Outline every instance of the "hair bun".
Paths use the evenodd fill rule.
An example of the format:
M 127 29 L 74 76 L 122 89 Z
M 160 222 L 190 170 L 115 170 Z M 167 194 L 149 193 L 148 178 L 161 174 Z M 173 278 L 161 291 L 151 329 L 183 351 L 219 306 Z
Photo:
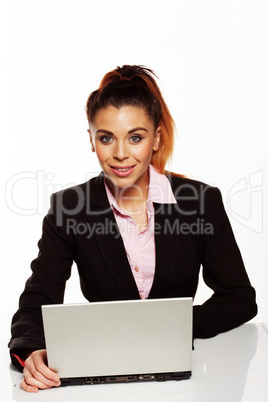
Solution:
M 132 81 L 132 78 L 130 77 L 121 76 L 120 79 L 121 80 Z

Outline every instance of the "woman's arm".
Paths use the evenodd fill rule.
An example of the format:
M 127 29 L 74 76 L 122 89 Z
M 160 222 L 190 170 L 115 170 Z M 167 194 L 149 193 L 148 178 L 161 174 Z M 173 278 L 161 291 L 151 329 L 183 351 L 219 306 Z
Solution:
M 56 206 L 56 198 L 53 194 L 51 198 L 51 208 L 43 222 L 43 231 L 42 236 L 38 244 L 39 248 L 39 252 L 38 256 L 31 264 L 32 273 L 31 277 L 27 280 L 24 290 L 20 297 L 18 310 L 13 317 L 12 321 L 11 330 L 12 336 L 9 345 L 11 352 L 11 358 L 17 368 L 23 369 L 23 367 L 13 353 L 24 359 L 29 352 L 41 349 L 45 349 L 45 345 L 43 328 L 41 310 L 41 305 L 46 304 L 55 304 L 63 302 L 66 281 L 70 276 L 74 255 L 73 251 L 62 224 L 57 226 L 56 221 L 56 212 L 60 210 Z
M 205 201 L 205 221 L 212 224 L 213 234 L 203 235 L 201 242 L 202 255 L 203 277 L 205 282 L 214 292 L 211 298 L 206 301 L 203 305 L 194 307 L 194 338 L 205 338 L 214 336 L 219 333 L 227 331 L 242 324 L 254 317 L 257 313 L 257 306 L 255 300 L 255 290 L 251 285 L 245 269 L 241 255 L 236 242 L 227 216 L 223 205 L 220 191 L 216 188 L 211 187 L 207 191 Z

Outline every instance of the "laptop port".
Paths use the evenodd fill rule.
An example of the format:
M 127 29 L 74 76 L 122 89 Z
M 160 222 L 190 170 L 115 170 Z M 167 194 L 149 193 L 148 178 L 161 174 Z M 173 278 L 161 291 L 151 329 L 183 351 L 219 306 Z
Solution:
M 173 378 L 173 374 L 171 373 L 164 373 L 162 374 L 156 375 L 156 380 L 159 381 L 163 381 L 172 380 Z
M 116 381 L 116 377 L 107 377 L 107 381 L 109 382 L 113 382 Z
M 125 382 L 137 381 L 138 377 L 137 379 L 137 376 L 133 375 L 135 376 L 129 376 L 125 377 Z
M 100 382 L 99 378 L 92 378 L 92 384 L 96 384 Z
M 139 375 L 139 380 L 144 381 L 153 380 L 155 379 L 155 375 L 151 374 L 146 374 L 142 375 Z
M 85 383 L 88 384 L 98 384 L 100 383 L 100 379 L 97 377 L 89 377 L 88 379 L 87 377 Z

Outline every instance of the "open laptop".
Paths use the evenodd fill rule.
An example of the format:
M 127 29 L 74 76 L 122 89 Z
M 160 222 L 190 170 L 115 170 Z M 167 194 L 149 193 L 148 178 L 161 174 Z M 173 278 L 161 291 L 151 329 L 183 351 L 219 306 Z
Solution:
M 170 298 L 166 299 L 155 299 L 74 304 L 46 305 L 42 306 L 42 312 L 49 367 L 57 372 L 61 379 L 62 385 L 73 385 L 124 382 L 131 382 L 177 380 L 187 379 L 191 376 L 192 356 L 192 298 Z

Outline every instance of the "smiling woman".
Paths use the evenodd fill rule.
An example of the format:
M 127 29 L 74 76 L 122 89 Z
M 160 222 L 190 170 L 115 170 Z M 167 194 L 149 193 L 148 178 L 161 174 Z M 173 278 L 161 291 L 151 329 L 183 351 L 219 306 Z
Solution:
M 51 198 L 51 208 L 44 220 L 38 256 L 31 264 L 32 273 L 21 296 L 19 308 L 12 320 L 12 337 L 9 344 L 13 363 L 23 372 L 22 388 L 30 392 L 61 385 L 58 376 L 47 367 L 45 344 L 41 314 L 41 305 L 63 303 L 65 285 L 71 274 L 72 262 L 76 262 L 80 277 L 81 289 L 87 300 L 91 302 L 101 301 L 180 297 L 195 297 L 198 284 L 200 267 L 202 266 L 204 280 L 214 293 L 204 304 L 193 306 L 193 338 L 206 338 L 231 329 L 251 319 L 257 312 L 254 289 L 251 285 L 222 202 L 220 191 L 215 187 L 164 171 L 165 165 L 173 150 L 173 136 L 174 123 L 157 85 L 152 71 L 141 66 L 122 66 L 106 74 L 99 88 L 89 96 L 86 107 L 92 151 L 96 154 L 102 170 L 101 174 L 85 183 L 54 194 Z

